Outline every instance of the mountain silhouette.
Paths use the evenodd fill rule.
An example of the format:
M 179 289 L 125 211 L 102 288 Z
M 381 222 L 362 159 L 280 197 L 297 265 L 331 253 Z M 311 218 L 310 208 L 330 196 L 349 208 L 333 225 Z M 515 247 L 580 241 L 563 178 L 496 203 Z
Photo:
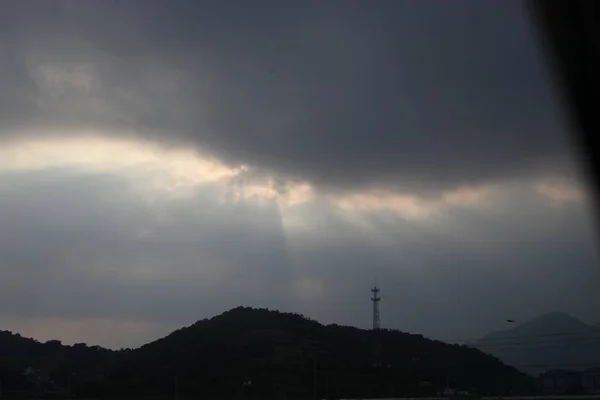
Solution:
M 86 398 L 95 395 L 139 395 L 218 396 L 222 398 L 300 398 L 389 397 L 434 395 L 448 386 L 481 394 L 497 395 L 513 393 L 531 393 L 534 384 L 531 378 L 491 356 L 466 346 L 452 345 L 428 339 L 422 336 L 385 329 L 374 331 L 334 325 L 326 326 L 300 315 L 267 310 L 239 307 L 212 318 L 202 320 L 134 350 L 113 351 L 89 346 L 63 346 L 60 342 L 42 343 L 8 334 L 0 335 L 0 350 L 4 349 L 2 341 L 12 342 L 14 357 L 21 352 L 22 357 L 9 358 L 7 368 L 28 365 L 47 368 L 61 387 L 73 385 L 64 380 L 65 373 L 101 365 L 105 378 L 95 393 L 86 392 Z
M 88 346 L 82 343 L 69 346 L 62 345 L 61 341 L 55 340 L 51 340 L 44 343 L 38 341 L 30 338 L 26 338 L 14 333 L 7 331 L 0 331 L 0 367 L 7 368 L 11 370 L 20 372 L 28 367 L 32 366 L 46 370 L 58 371 L 70 367 L 76 368 L 80 366 L 100 364 L 106 363 L 115 352 L 98 346 Z
M 474 346 L 482 351 L 495 356 L 504 362 L 530 374 L 536 375 L 548 370 L 557 369 L 568 369 L 581 370 L 600 365 L 600 330 L 598 326 L 588 325 L 567 313 L 553 312 L 533 319 L 509 330 L 493 332 L 478 341 Z

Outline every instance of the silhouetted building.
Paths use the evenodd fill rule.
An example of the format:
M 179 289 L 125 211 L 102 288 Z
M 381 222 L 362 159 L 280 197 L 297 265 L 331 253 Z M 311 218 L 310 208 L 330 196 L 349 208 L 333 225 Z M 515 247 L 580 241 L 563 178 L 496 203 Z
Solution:
M 561 370 L 554 370 L 543 373 L 540 377 L 541 389 L 545 394 L 567 394 L 580 393 L 582 390 L 582 373 L 577 371 Z
M 38 394 L 45 393 L 51 393 L 58 392 L 58 388 L 48 372 L 40 369 L 36 369 L 29 367 L 24 370 L 22 374 L 35 388 Z
M 586 370 L 582 374 L 582 389 L 583 393 L 590 394 L 595 394 L 600 393 L 600 367 L 598 368 L 594 368 Z

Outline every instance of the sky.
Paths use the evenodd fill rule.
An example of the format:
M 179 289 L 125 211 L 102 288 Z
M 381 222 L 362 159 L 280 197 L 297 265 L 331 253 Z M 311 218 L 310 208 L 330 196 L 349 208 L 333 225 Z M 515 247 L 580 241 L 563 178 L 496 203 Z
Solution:
M 297 312 L 324 323 L 371 327 L 370 287 L 381 286 L 381 326 L 445 340 L 471 340 L 507 326 L 507 318 L 520 322 L 551 311 L 567 312 L 589 323 L 600 323 L 600 274 L 588 191 L 570 142 L 569 127 L 532 23 L 521 2 L 381 0 L 280 1 L 112 0 L 3 0 L 0 16 L 0 328 L 43 340 L 58 339 L 67 344 L 85 342 L 114 348 L 139 346 L 181 327 L 241 305 Z

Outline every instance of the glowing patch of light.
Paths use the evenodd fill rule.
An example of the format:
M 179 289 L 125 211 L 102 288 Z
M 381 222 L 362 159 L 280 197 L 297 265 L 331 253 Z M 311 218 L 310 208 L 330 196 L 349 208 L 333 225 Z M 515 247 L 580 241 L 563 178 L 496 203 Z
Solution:
M 103 138 L 98 136 L 90 137 L 46 140 L 40 139 L 8 144 L 0 148 L 0 171 L 32 171 L 61 166 L 77 167 L 83 170 L 117 172 L 134 169 L 144 172 L 165 172 L 170 179 L 172 187 L 196 185 L 205 182 L 212 182 L 230 178 L 238 174 L 244 167 L 233 168 L 225 165 L 214 159 L 202 156 L 192 151 L 182 150 L 165 150 L 158 147 L 135 141 Z M 165 182 L 161 182 L 166 190 L 169 186 Z
M 558 203 L 575 202 L 582 201 L 584 198 L 584 192 L 571 183 L 559 180 L 548 180 L 537 184 L 534 188 L 537 193 L 550 199 Z
M 304 182 L 299 183 L 289 182 L 282 187 L 277 189 L 272 179 L 267 179 L 265 182 L 244 184 L 232 187 L 234 201 L 249 200 L 275 201 L 282 207 L 287 208 L 301 205 L 311 201 L 316 197 L 312 186 Z
M 389 210 L 396 213 L 405 218 L 412 219 L 420 219 L 427 218 L 433 210 L 427 202 L 421 200 L 416 196 L 384 192 L 370 191 L 372 192 L 356 193 L 347 195 L 330 197 L 330 202 L 342 210 L 352 212 L 372 212 Z
M 182 148 L 166 149 L 161 146 L 139 140 L 118 139 L 116 134 L 106 137 L 94 132 L 81 132 L 79 137 L 70 136 L 62 137 L 57 132 L 47 132 L 46 139 L 28 132 L 26 136 L 34 139 L 0 143 L 0 173 L 15 171 L 35 172 L 55 167 L 67 167 L 86 172 L 106 172 L 133 176 L 137 182 L 157 192 L 171 196 L 194 195 L 197 188 L 206 183 L 220 183 L 230 194 L 229 201 L 255 200 L 261 203 L 274 201 L 286 209 L 310 202 L 315 196 L 313 187 L 305 182 L 288 182 L 277 187 L 269 177 L 247 183 L 234 183 L 235 178 L 248 171 L 249 167 L 242 165 L 234 167 L 226 165 L 217 159 L 197 151 Z
M 342 210 L 352 212 L 376 212 L 387 211 L 392 212 L 403 218 L 410 220 L 425 220 L 434 217 L 448 208 L 455 207 L 476 207 L 490 202 L 497 193 L 492 185 L 477 187 L 462 187 L 449 191 L 445 191 L 436 197 L 428 198 L 412 194 L 399 193 L 387 191 L 370 191 L 353 193 L 346 195 L 329 197 L 332 204 Z
M 442 194 L 441 199 L 442 203 L 454 206 L 469 206 L 481 204 L 483 202 L 490 199 L 490 195 L 492 194 L 492 189 L 489 187 L 461 187 L 451 191 L 447 191 Z

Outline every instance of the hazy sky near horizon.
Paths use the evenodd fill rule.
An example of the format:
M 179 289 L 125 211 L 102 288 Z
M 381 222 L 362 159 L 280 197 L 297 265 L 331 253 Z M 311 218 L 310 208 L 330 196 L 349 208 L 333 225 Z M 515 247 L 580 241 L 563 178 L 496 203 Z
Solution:
M 444 339 L 473 338 L 506 327 L 506 319 L 521 321 L 551 311 L 567 312 L 588 322 L 600 322 L 600 275 L 588 197 L 569 142 L 568 128 L 533 29 L 521 2 L 357 0 L 304 1 L 2 0 L 0 18 L 0 327 L 43 340 L 55 338 L 68 343 L 85 342 L 118 348 L 137 346 L 180 327 L 240 305 L 299 312 L 323 322 L 369 327 L 371 322 L 370 287 L 376 283 L 382 288 L 382 326 Z

